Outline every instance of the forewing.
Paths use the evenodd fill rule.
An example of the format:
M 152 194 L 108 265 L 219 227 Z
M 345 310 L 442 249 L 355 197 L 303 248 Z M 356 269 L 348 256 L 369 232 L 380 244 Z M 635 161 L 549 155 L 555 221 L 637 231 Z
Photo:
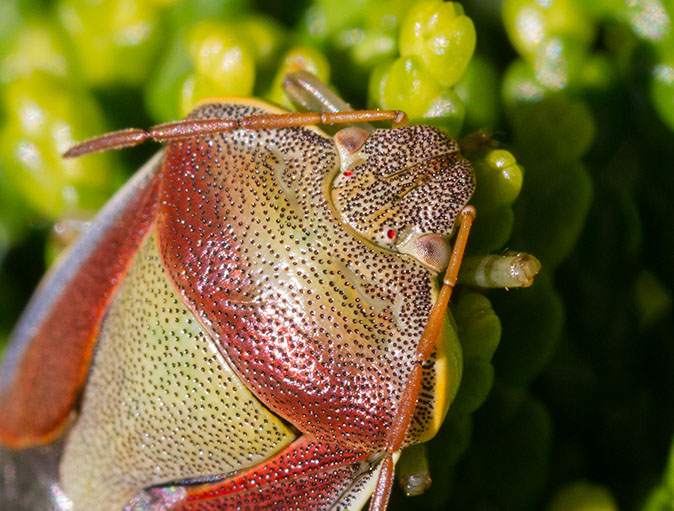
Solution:
M 49 273 L 32 299 L 14 331 L 0 371 L 0 441 L 11 447 L 24 447 L 49 441 L 65 423 L 85 381 L 99 327 L 107 306 L 139 244 L 154 221 L 158 179 L 156 171 L 162 160 L 161 152 L 146 164 L 108 203 L 55 269 Z

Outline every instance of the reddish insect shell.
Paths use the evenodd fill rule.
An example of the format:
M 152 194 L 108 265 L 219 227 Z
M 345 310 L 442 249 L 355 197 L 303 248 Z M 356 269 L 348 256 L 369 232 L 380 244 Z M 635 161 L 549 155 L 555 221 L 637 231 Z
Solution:
M 333 139 L 315 127 L 231 131 L 170 141 L 163 156 L 112 205 L 81 243 L 84 249 L 46 285 L 18 329 L 0 380 L 0 441 L 16 448 L 49 441 L 67 426 L 62 474 L 70 488 L 83 476 L 74 467 L 92 461 L 91 473 L 104 473 L 78 494 L 75 510 L 89 508 L 101 499 L 115 510 L 136 495 L 170 499 L 157 485 L 177 488 L 182 498 L 172 509 L 316 509 L 362 504 L 372 490 L 376 464 L 382 457 L 401 396 L 417 358 L 416 350 L 438 291 L 437 268 L 414 253 L 422 238 L 451 235 L 457 214 L 472 195 L 474 184 L 471 166 L 459 155 L 457 143 L 432 127 L 413 126 L 364 134 L 352 130 Z M 266 422 L 277 419 L 282 438 L 263 463 L 240 460 L 221 472 L 206 469 L 188 434 L 176 437 L 173 456 L 148 432 L 189 428 L 179 413 L 166 412 L 197 391 L 203 400 L 204 420 L 218 421 L 221 411 L 205 413 L 211 405 L 236 410 L 224 397 L 188 383 L 213 368 L 199 360 L 201 350 L 212 354 L 231 380 L 253 393 L 247 406 Z M 460 350 L 448 328 L 432 357 L 425 364 L 416 409 L 402 446 L 426 440 L 437 431 L 460 378 Z M 238 100 L 204 105 L 191 114 L 192 119 L 240 119 L 247 115 L 281 111 L 258 101 Z M 166 323 L 113 328 L 118 309 L 132 313 L 154 307 Z M 152 388 L 126 384 L 133 376 L 113 377 L 108 365 L 152 367 Z M 134 459 L 142 454 L 161 457 L 161 470 L 141 471 Z M 117 339 L 136 331 L 129 341 L 140 343 L 128 353 L 118 351 Z M 155 342 L 184 357 L 175 362 L 154 353 Z M 254 449 L 264 439 L 253 436 L 237 440 L 237 449 Z M 177 348 L 184 336 L 203 339 L 203 347 Z M 144 287 L 150 261 L 157 277 L 151 293 Z M 126 415 L 117 409 L 131 403 L 144 413 Z M 192 326 L 172 329 L 164 325 L 183 318 Z M 222 479 L 188 487 L 181 480 Z M 106 388 L 109 402 L 89 389 Z M 193 434 L 198 437 L 207 425 L 195 424 Z M 94 437 L 94 441 L 74 443 L 68 439 Z M 233 442 L 216 436 L 201 441 Z M 180 449 L 194 454 L 188 464 Z M 143 340 L 150 330 L 155 341 Z M 173 387 L 184 381 L 183 393 Z
M 453 217 L 463 204 L 452 204 L 440 214 L 428 206 L 414 209 L 411 199 L 429 198 L 417 181 L 429 172 L 422 163 L 417 171 L 402 176 L 411 161 L 439 154 L 460 161 L 455 147 L 441 132 L 411 127 L 399 130 L 379 130 L 369 137 L 361 149 L 360 175 L 382 175 L 365 189 L 354 179 L 345 191 L 332 184 L 342 200 L 333 206 L 323 190 L 339 174 L 340 164 L 333 140 L 312 129 L 277 129 L 270 143 L 267 134 L 258 130 L 219 135 L 209 143 L 197 138 L 168 146 L 159 198 L 158 229 L 163 260 L 177 289 L 237 370 L 245 383 L 268 407 L 301 430 L 321 440 L 373 453 L 385 447 L 386 435 L 414 358 L 412 347 L 421 336 L 433 301 L 431 271 L 391 251 L 378 250 L 351 233 L 349 226 L 376 231 L 379 218 L 373 218 L 372 208 L 384 208 L 403 224 L 417 217 L 425 230 L 448 233 L 453 228 Z M 202 108 L 194 115 L 229 117 L 258 113 L 220 105 Z M 452 168 L 451 179 L 460 183 L 465 201 L 472 190 L 472 174 L 467 163 L 459 169 Z M 424 184 L 433 192 L 447 185 L 440 176 L 431 176 Z M 436 396 L 420 399 L 420 413 L 431 415 Z M 416 423 L 410 433 L 412 439 L 423 437 L 428 424 Z M 334 207 L 355 220 L 348 225 L 334 218 Z M 402 190 L 403 200 L 394 201 L 396 190 Z M 359 194 L 351 194 L 352 187 L 359 187 Z

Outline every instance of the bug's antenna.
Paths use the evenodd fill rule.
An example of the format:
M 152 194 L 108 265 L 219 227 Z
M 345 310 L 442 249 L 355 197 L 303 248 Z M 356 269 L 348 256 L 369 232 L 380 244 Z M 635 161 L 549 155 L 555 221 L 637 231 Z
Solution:
M 357 110 L 341 112 L 261 114 L 252 115 L 237 119 L 216 118 L 212 119 L 189 119 L 157 125 L 147 131 L 134 128 L 104 134 L 78 143 L 64 154 L 64 158 L 73 158 L 87 154 L 137 145 L 149 139 L 161 142 L 191 138 L 197 136 L 215 134 L 240 129 L 263 130 L 306 126 L 318 124 L 334 125 L 378 121 L 390 121 L 393 128 L 408 125 L 408 118 L 404 111 L 388 110 Z
M 63 158 L 74 158 L 82 155 L 133 146 L 140 144 L 149 138 L 149 134 L 143 130 L 134 128 L 130 128 L 101 135 L 86 140 L 75 145 L 63 154 Z
M 453 289 L 456 284 L 459 270 L 472 224 L 477 213 L 473 206 L 465 206 L 461 212 L 461 223 L 441 289 L 431 311 L 424 331 L 417 347 L 415 364 L 408 379 L 407 385 L 403 389 L 399 405 L 388 433 L 386 455 L 382 463 L 382 467 L 374 494 L 370 504 L 370 511 L 385 511 L 389 498 L 393 482 L 393 454 L 401 448 L 416 406 L 422 378 L 422 365 L 430 356 L 436 344 Z

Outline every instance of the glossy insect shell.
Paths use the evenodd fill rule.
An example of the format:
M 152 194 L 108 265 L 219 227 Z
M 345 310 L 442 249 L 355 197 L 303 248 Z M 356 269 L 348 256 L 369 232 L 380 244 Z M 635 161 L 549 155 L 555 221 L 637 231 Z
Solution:
M 16 458 L 20 449 L 55 440 L 62 447 L 56 483 L 78 509 L 186 509 L 357 509 L 368 499 L 402 390 L 415 360 L 415 350 L 438 290 L 436 267 L 397 249 L 412 238 L 435 245 L 452 231 L 456 215 L 469 199 L 475 185 L 470 164 L 459 155 L 457 144 L 432 127 L 413 127 L 376 131 L 368 137 L 347 130 L 334 138 L 313 127 L 254 131 L 241 130 L 174 141 L 122 190 L 41 288 L 17 328 L 0 376 L 0 438 Z M 403 446 L 426 440 L 436 432 L 457 389 L 461 371 L 460 348 L 448 321 L 444 336 L 424 368 L 421 394 Z M 200 106 L 192 118 L 234 118 L 279 110 L 256 100 L 233 100 Z

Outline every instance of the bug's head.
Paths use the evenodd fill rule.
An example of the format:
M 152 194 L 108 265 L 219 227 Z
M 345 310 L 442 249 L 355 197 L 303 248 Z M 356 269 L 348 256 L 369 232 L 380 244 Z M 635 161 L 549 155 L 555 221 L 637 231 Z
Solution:
M 371 133 L 356 127 L 345 128 L 334 136 L 341 158 L 341 167 L 331 186 L 332 201 L 344 222 L 366 239 L 384 248 L 412 255 L 428 266 L 438 271 L 446 269 L 450 254 L 448 237 L 452 234 L 457 216 L 472 195 L 475 185 L 473 170 L 469 162 L 460 155 L 458 143 L 436 128 L 429 126 L 406 126 L 401 128 L 376 130 Z

